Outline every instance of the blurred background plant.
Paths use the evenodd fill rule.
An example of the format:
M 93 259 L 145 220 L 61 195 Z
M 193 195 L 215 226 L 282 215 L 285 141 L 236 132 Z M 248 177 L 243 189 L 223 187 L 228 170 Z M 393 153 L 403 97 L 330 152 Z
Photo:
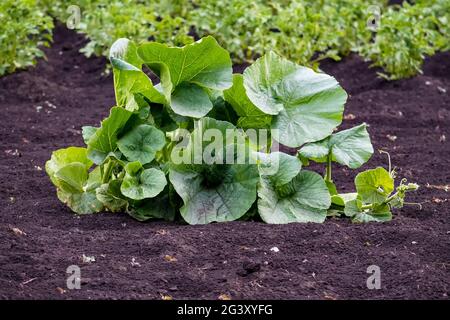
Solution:
M 17 69 L 25 68 L 34 65 L 37 58 L 45 56 L 41 50 L 42 46 L 48 46 L 52 39 L 53 19 L 42 10 L 36 0 L 2 0 L 0 3 L 0 76 L 4 74 L 13 72 Z
M 373 41 L 363 41 L 356 51 L 364 58 L 373 62 L 373 66 L 381 67 L 385 71 L 378 74 L 383 77 L 392 80 L 411 77 L 421 72 L 421 67 L 426 56 L 432 56 L 438 51 L 449 51 L 450 35 L 449 23 L 450 15 L 450 0 L 418 0 L 414 5 L 404 2 L 402 6 L 396 5 L 386 7 L 382 14 L 379 27 L 374 34 Z
M 86 35 L 88 42 L 81 50 L 86 56 L 107 56 L 110 46 L 117 38 L 126 37 L 137 42 L 151 40 L 177 46 L 188 44 L 205 35 L 213 35 L 223 47 L 230 51 L 235 63 L 252 62 L 270 49 L 297 63 L 317 68 L 321 60 L 328 58 L 338 60 L 354 52 L 383 70 L 379 75 L 391 80 L 410 77 L 420 72 L 425 57 L 440 51 L 448 51 L 450 46 L 450 0 L 426 0 L 404 1 L 402 5 L 389 5 L 387 0 L 231 0 L 227 1 L 211 0 L 157 0 L 153 1 L 135 0 L 79 0 L 75 2 L 44 0 L 21 0 L 17 2 L 6 0 L 0 5 L 2 52 L 0 70 L 0 75 L 33 64 L 36 57 L 43 56 L 39 46 L 46 45 L 51 38 L 52 17 L 65 23 L 70 17 L 69 6 L 75 4 L 80 8 L 81 19 L 75 31 Z

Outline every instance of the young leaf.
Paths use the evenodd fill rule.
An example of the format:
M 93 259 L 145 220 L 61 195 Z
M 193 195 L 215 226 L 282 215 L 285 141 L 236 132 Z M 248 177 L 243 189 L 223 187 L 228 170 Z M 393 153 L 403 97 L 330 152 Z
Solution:
M 166 140 L 163 132 L 150 125 L 143 124 L 136 127 L 127 133 L 117 141 L 117 146 L 124 156 L 130 161 L 138 161 L 143 165 L 151 162 L 155 157 L 156 152 L 160 150 L 164 147 Z
M 148 77 L 142 70 L 142 61 L 137 54 L 137 46 L 131 41 L 124 38 L 120 38 L 114 42 L 110 50 L 110 60 L 113 67 L 114 81 L 114 86 L 116 97 L 116 102 L 117 106 L 125 107 L 127 110 L 134 111 L 140 109 L 139 104 L 135 98 L 135 94 L 141 94 L 153 102 L 163 104 L 167 102 L 163 94 L 158 91 L 153 85 L 152 81 Z
M 199 118 L 206 115 L 213 107 L 207 92 L 208 89 L 219 90 L 223 90 L 229 88 L 232 84 L 232 64 L 228 52 L 219 46 L 215 39 L 211 37 L 206 37 L 194 43 L 181 48 L 173 47 L 157 43 L 146 43 L 139 46 L 137 53 L 146 65 L 160 76 L 161 82 L 161 88 L 173 111 L 179 115 Z
M 356 176 L 355 180 L 355 184 L 357 192 L 361 197 L 362 201 L 365 203 L 380 203 L 384 202 L 394 189 L 394 180 L 388 171 L 381 167 L 376 167 L 378 168 L 368 170 L 360 173 Z
M 57 171 L 55 175 L 59 182 L 57 192 L 58 198 L 70 207 L 73 212 L 80 214 L 88 214 L 98 212 L 103 209 L 103 205 L 96 197 L 95 190 L 101 184 L 100 170 L 97 168 L 88 174 L 88 167 L 79 162 L 74 162 L 63 167 Z
M 356 199 L 358 195 L 357 193 L 342 193 L 340 194 L 336 194 L 331 196 L 331 198 L 332 204 L 343 207 L 345 207 L 348 202 Z
M 82 147 L 68 147 L 70 148 L 61 149 L 57 150 L 52 153 L 51 159 L 47 161 L 45 167 L 46 171 L 50 178 L 53 184 L 58 188 L 59 184 L 57 177 L 55 175 L 60 169 L 69 164 L 74 163 L 80 163 L 84 165 L 88 169 L 92 166 L 93 162 L 87 158 L 87 149 Z
M 130 118 L 132 117 L 133 113 L 120 107 L 112 107 L 109 117 L 102 121 L 101 126 L 91 137 L 88 142 L 88 157 L 96 164 L 101 164 L 105 160 L 109 153 L 114 152 L 117 147 L 118 135 L 123 129 Z
M 58 185 L 62 190 L 73 193 L 82 193 L 85 184 L 88 178 L 88 169 L 86 165 L 82 163 L 78 162 L 75 162 L 68 164 L 58 170 L 55 174 L 56 179 L 58 179 Z
M 309 143 L 300 149 L 299 154 L 304 157 L 317 162 L 327 162 L 327 156 L 331 154 L 332 160 L 353 169 L 356 169 L 368 161 L 373 153 L 373 148 L 366 127 L 368 126 L 364 123 L 353 128 L 341 131 L 328 137 L 321 141 Z
M 125 211 L 128 206 L 128 202 L 124 196 L 120 193 L 120 188 L 122 181 L 120 180 L 112 180 L 107 183 L 102 185 L 96 189 L 96 197 L 109 211 L 114 212 L 118 212 Z
M 142 200 L 148 198 L 153 198 L 162 192 L 167 183 L 166 177 L 162 171 L 156 168 L 144 169 L 140 163 L 137 161 L 128 163 L 125 167 L 126 173 L 120 189 L 123 195 L 134 200 Z
M 311 69 L 299 66 L 278 56 L 274 52 L 269 52 L 244 71 L 244 86 L 249 99 L 262 111 L 273 116 L 271 128 L 279 130 L 278 142 L 290 147 L 298 147 L 306 143 L 320 140 L 331 134 L 334 128 L 341 123 L 344 105 L 347 98 L 347 94 L 333 77 L 322 73 L 316 73 Z
M 345 215 L 352 218 L 352 222 L 358 223 L 377 222 L 381 222 L 390 221 L 392 218 L 392 214 L 387 204 L 378 205 L 373 208 L 369 209 L 364 209 L 366 210 L 361 209 L 362 204 L 360 200 L 357 199 L 347 202 L 344 209 Z
M 261 217 L 266 223 L 272 223 L 277 224 L 297 222 L 315 222 L 320 223 L 324 221 L 327 215 L 327 210 L 331 205 L 330 195 L 324 180 L 319 174 L 311 171 L 303 170 L 289 183 L 280 187 L 275 187 L 272 181 L 266 177 L 261 177 L 260 184 L 258 188 L 258 210 Z

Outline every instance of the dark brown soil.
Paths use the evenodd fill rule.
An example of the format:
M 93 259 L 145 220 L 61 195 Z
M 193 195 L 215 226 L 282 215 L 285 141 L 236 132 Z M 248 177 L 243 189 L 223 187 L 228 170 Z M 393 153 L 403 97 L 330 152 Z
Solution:
M 450 53 L 439 54 L 425 62 L 424 75 L 396 82 L 387 82 L 376 77 L 376 72 L 357 57 L 352 56 L 339 63 L 326 62 L 322 68 L 338 78 L 351 95 L 346 112 L 345 128 L 367 121 L 375 147 L 389 151 L 400 176 L 421 184 L 421 189 L 409 200 L 423 203 L 423 210 L 413 205 L 396 211 L 394 220 L 390 223 L 355 225 L 345 220 L 329 220 L 323 224 L 268 225 L 256 222 L 237 222 L 196 226 L 162 222 L 140 223 L 124 214 L 104 214 L 76 216 L 57 199 L 54 189 L 42 168 L 53 150 L 71 145 L 82 145 L 80 125 L 95 125 L 107 114 L 114 101 L 112 78 L 101 76 L 105 63 L 104 59 L 87 59 L 77 52 L 84 39 L 60 27 L 56 29 L 54 46 L 47 51 L 48 61 L 40 61 L 36 68 L 0 78 L 0 213 L 0 298 L 67 299 L 127 298 L 154 299 L 171 296 L 175 299 L 216 299 L 223 293 L 235 299 L 448 299 L 450 280 L 450 236 L 448 192 L 437 188 L 450 184 L 449 140 L 450 136 Z M 66 268 L 74 263 L 81 266 L 82 285 L 80 290 L 67 290 L 66 285 Z M 381 267 L 381 290 L 370 290 L 366 288 L 367 268 L 370 264 Z M 352 190 L 355 172 L 335 167 L 335 179 L 345 192 Z M 388 164 L 385 155 L 376 154 L 363 169 Z M 83 254 L 95 257 L 95 262 L 89 264 L 81 262 Z M 279 248 L 279 252 L 270 251 L 274 247 Z

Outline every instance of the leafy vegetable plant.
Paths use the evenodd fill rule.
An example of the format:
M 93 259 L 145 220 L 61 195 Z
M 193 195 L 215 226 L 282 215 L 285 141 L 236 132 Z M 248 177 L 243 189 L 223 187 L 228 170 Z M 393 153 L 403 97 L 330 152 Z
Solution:
M 340 194 L 332 178 L 331 166 L 333 162 L 355 169 L 369 160 L 373 150 L 366 124 L 334 133 L 336 127 L 340 125 L 347 94 L 333 77 L 296 64 L 269 51 L 241 74 L 232 74 L 232 63 L 228 53 L 210 36 L 180 48 L 152 42 L 137 44 L 122 37 L 111 46 L 110 58 L 113 69 L 116 104 L 98 127 L 84 126 L 82 132 L 87 147 L 71 147 L 55 151 L 46 165 L 46 170 L 57 191 L 58 197 L 76 213 L 85 214 L 103 211 L 126 212 L 139 221 L 154 219 L 172 220 L 180 217 L 190 224 L 201 224 L 251 218 L 257 215 L 266 223 L 323 222 L 329 215 L 350 217 L 354 222 L 383 221 L 391 219 L 391 208 L 403 206 L 406 192 L 417 189 L 417 185 L 401 181 L 394 192 L 394 171 L 378 168 L 365 171 L 355 177 L 356 193 Z M 324 177 L 305 168 L 311 161 L 327 164 Z M 279 144 L 299 149 L 297 155 L 286 154 L 277 150 Z M 151 78 L 143 70 L 144 64 L 157 76 Z
M 48 46 L 52 39 L 52 34 L 53 22 L 51 17 L 47 15 L 41 9 L 37 0 L 23 0 L 19 1 L 9 0 L 2 0 L 0 4 L 0 76 L 13 72 L 17 69 L 25 68 L 36 64 L 36 58 L 43 57 L 44 53 L 41 49 L 42 46 Z

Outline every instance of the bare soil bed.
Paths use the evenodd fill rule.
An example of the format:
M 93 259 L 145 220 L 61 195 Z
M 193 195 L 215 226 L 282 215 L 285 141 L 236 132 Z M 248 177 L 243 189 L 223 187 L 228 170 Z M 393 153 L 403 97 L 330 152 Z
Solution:
M 44 165 L 53 150 L 71 145 L 82 145 L 81 125 L 96 125 L 106 116 L 114 102 L 112 77 L 102 76 L 106 60 L 99 58 L 88 59 L 78 52 L 85 40 L 71 31 L 57 27 L 53 47 L 47 50 L 48 61 L 41 60 L 36 68 L 0 78 L 0 261 L 0 299 L 129 299 L 161 299 L 164 295 L 178 299 L 216 299 L 223 294 L 238 299 L 448 299 L 450 280 L 450 253 L 449 194 L 441 187 L 450 184 L 450 53 L 439 54 L 426 61 L 423 75 L 401 81 L 387 82 L 377 77 L 376 72 L 358 57 L 351 56 L 338 63 L 328 61 L 322 65 L 323 69 L 337 78 L 350 95 L 346 108 L 344 128 L 367 121 L 374 146 L 390 152 L 399 175 L 422 186 L 409 200 L 423 203 L 422 211 L 415 205 L 394 211 L 394 220 L 390 223 L 355 225 L 346 220 L 328 220 L 323 224 L 268 225 L 258 222 L 235 222 L 198 226 L 161 222 L 140 223 L 125 214 L 102 214 L 75 216 L 57 199 L 55 190 L 45 173 Z M 75 264 L 81 266 L 82 285 L 80 290 L 67 290 L 66 285 L 66 267 Z M 366 285 L 367 269 L 372 264 L 381 268 L 381 290 L 369 290 Z M 346 192 L 352 190 L 355 173 L 335 166 L 335 178 Z M 379 165 L 388 166 L 386 157 L 377 153 L 361 170 Z M 82 263 L 82 255 L 95 256 L 95 263 Z M 280 252 L 271 251 L 276 246 Z

